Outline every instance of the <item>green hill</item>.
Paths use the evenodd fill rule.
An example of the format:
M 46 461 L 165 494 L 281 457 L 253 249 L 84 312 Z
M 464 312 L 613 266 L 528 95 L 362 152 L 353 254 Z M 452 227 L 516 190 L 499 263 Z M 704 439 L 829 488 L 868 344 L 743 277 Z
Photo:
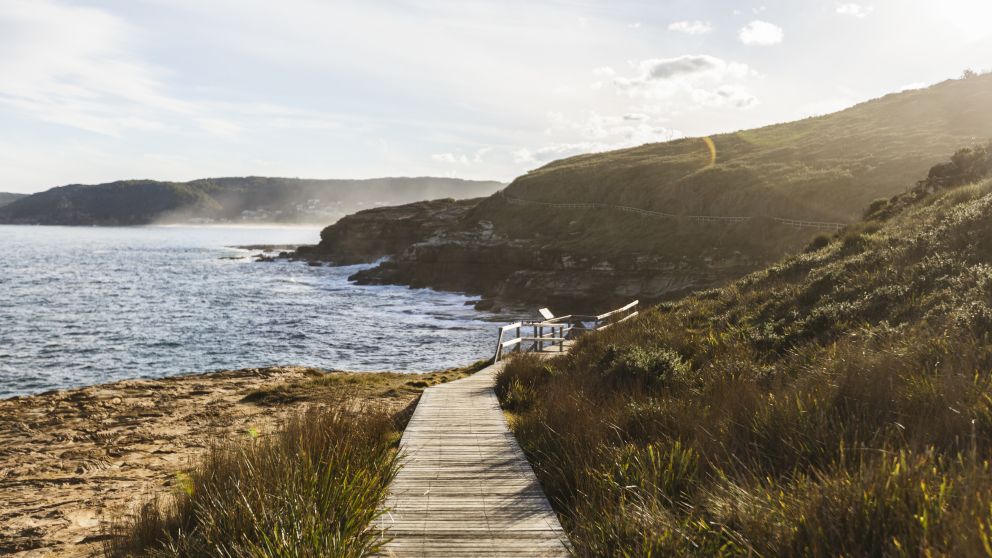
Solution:
M 992 145 L 956 155 L 954 162 L 934 169 L 925 185 L 872 207 L 866 219 L 788 259 L 727 286 L 662 305 L 614 328 L 581 338 L 570 355 L 549 362 L 530 357 L 511 362 L 497 384 L 504 406 L 517 415 L 511 423 L 581 556 L 987 556 L 992 540 L 992 297 L 992 179 L 974 180 L 992 174 Z
M 407 249 L 376 270 L 364 273 L 361 280 L 420 284 L 482 293 L 486 296 L 520 298 L 588 310 L 590 303 L 607 305 L 633 297 L 659 299 L 720 284 L 801 248 L 810 238 L 830 228 L 803 227 L 782 219 L 846 223 L 854 221 L 872 200 L 908 190 L 928 168 L 959 147 L 992 138 L 992 73 L 885 96 L 834 114 L 707 138 L 691 138 L 605 153 L 584 155 L 557 161 L 517 178 L 500 194 L 489 197 L 441 235 L 430 239 L 412 239 Z M 629 209 L 655 211 L 646 215 Z M 592 204 L 575 208 L 564 204 Z
M 180 183 L 145 180 L 122 181 L 97 185 L 72 185 L 55 188 L 17 200 L 0 209 L 0 223 L 68 225 L 135 225 L 155 223 L 212 222 L 229 222 L 328 223 L 362 208 L 408 202 L 428 198 L 470 198 L 490 194 L 502 187 L 500 183 L 441 178 L 388 178 L 364 180 L 310 180 L 283 178 L 248 177 L 206 179 Z
M 505 191 L 507 197 L 542 202 L 615 204 L 681 215 L 768 217 L 845 223 L 855 220 L 872 200 L 905 191 L 934 164 L 959 147 L 992 138 L 992 73 L 968 79 L 947 81 L 929 88 L 893 94 L 829 115 L 712 137 L 713 152 L 702 138 L 692 138 L 605 153 L 577 156 L 552 163 L 515 179 Z M 477 217 L 489 219 L 513 236 L 564 236 L 576 250 L 609 253 L 645 250 L 681 256 L 725 242 L 726 227 L 696 226 L 690 221 L 675 219 L 637 219 L 637 227 L 623 226 L 631 220 L 629 214 L 607 211 L 572 211 L 568 223 L 542 206 L 507 205 L 505 198 L 494 197 L 477 211 Z M 781 248 L 761 228 L 730 243 L 761 257 L 781 256 Z M 796 235 L 785 229 L 776 233 L 809 239 L 808 230 Z
M 25 197 L 25 194 L 8 193 L 0 192 L 0 207 L 7 205 L 21 198 Z
M 992 74 L 967 79 L 947 81 L 929 88 L 891 94 L 833 114 L 751 130 L 712 136 L 716 161 L 711 165 L 711 151 L 702 139 L 692 138 L 599 154 L 583 155 L 555 162 L 517 178 L 507 190 L 508 194 L 541 201 L 603 202 L 671 212 L 675 214 L 769 216 L 828 221 L 853 221 L 874 198 L 905 191 L 920 175 L 957 147 L 992 137 Z

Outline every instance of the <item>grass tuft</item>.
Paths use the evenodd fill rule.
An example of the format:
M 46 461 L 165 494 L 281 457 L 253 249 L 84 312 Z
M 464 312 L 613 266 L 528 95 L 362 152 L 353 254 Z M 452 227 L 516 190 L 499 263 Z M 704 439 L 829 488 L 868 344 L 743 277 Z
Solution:
M 147 502 L 134 517 L 113 526 L 104 550 L 107 557 L 141 556 L 156 557 L 356 557 L 372 555 L 384 541 L 373 526 L 388 486 L 397 469 L 395 423 L 392 414 L 380 408 L 364 406 L 349 398 L 314 408 L 291 418 L 281 429 L 271 435 L 215 446 L 190 470 L 177 475 L 174 498 Z

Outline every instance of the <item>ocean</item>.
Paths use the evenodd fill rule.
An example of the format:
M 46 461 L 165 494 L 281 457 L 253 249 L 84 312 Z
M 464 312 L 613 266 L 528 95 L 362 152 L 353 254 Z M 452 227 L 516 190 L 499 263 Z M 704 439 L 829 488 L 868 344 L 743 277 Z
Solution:
M 298 244 L 318 242 L 319 229 L 246 227 L 78 227 L 0 226 L 0 398 L 135 378 L 153 378 L 215 370 L 282 365 L 301 365 L 352 371 L 428 371 L 467 364 L 490 355 L 495 341 L 493 316 L 474 310 L 464 295 L 395 286 L 357 286 L 346 279 L 362 266 L 312 267 L 303 262 L 256 262 L 251 256 L 260 252 L 232 246 L 259 244 Z

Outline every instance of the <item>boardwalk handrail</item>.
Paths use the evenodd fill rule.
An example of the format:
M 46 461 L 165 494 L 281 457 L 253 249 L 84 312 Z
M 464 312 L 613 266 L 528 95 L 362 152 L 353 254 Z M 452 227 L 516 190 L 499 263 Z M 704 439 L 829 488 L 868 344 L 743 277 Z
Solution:
M 552 203 L 513 197 L 502 190 L 498 192 L 508 203 L 572 209 L 611 209 L 633 213 L 645 216 L 678 219 L 704 223 L 725 223 L 734 224 L 746 222 L 756 218 L 752 216 L 687 215 L 644 209 L 629 206 L 600 203 Z M 800 229 L 830 230 L 835 231 L 842 229 L 849 224 L 844 223 L 804 220 L 775 217 L 769 217 L 773 222 Z
M 587 331 L 602 330 L 632 318 L 638 314 L 639 301 L 635 300 L 627 305 L 599 315 L 567 315 L 534 322 L 516 322 L 499 327 L 494 362 L 501 360 L 509 352 L 542 352 L 547 348 L 558 347 L 559 352 L 564 352 L 565 342 Z M 524 335 L 524 331 L 529 328 L 533 335 Z M 507 332 L 515 332 L 512 338 Z M 526 342 L 531 344 L 525 347 Z

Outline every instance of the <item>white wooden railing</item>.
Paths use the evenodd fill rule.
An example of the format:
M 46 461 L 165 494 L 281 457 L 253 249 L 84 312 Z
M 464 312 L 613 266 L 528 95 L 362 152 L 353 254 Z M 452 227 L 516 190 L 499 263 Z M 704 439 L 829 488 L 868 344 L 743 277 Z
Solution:
M 564 352 L 565 342 L 589 331 L 603 330 L 638 315 L 638 301 L 636 300 L 620 308 L 598 315 L 570 315 L 552 318 L 537 322 L 515 322 L 499 328 L 494 360 L 495 363 L 511 352 L 544 352 L 557 348 L 559 352 Z

